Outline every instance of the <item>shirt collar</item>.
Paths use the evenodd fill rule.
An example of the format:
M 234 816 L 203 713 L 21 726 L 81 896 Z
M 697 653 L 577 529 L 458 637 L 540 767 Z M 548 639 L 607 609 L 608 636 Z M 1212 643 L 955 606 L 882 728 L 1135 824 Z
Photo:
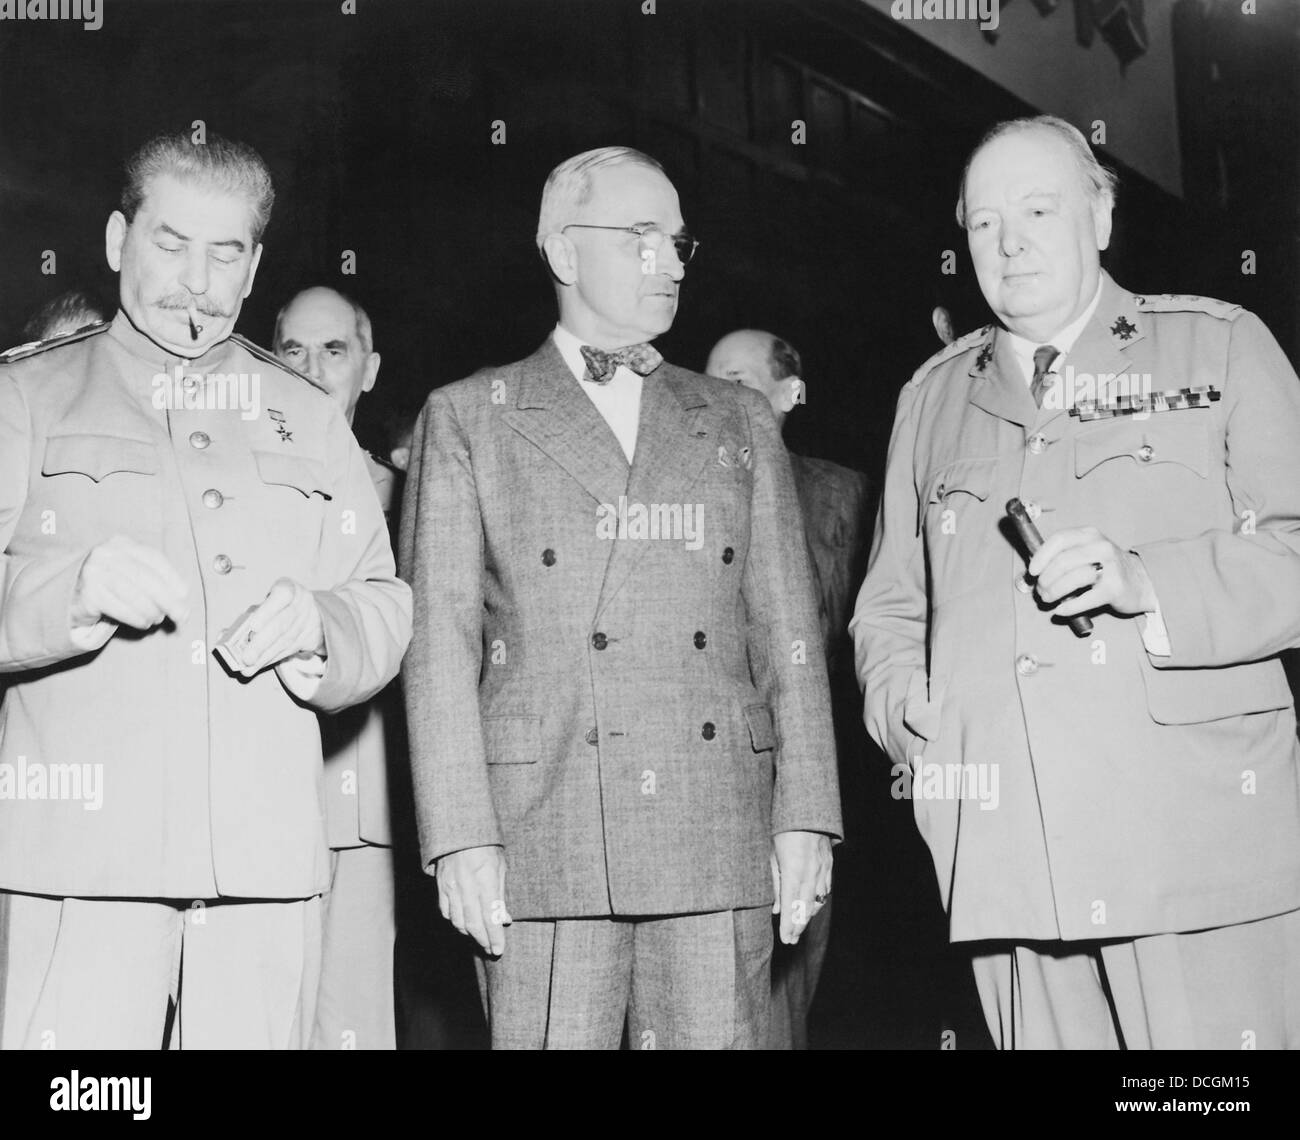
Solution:
M 577 380 L 583 380 L 586 374 L 586 364 L 580 350 L 584 342 L 557 322 L 552 337 L 557 349 Z
M 1052 371 L 1058 370 L 1062 360 L 1068 354 L 1094 314 L 1100 302 L 1104 278 L 1100 273 L 1097 289 L 1091 302 L 1078 318 L 1047 340 L 1037 343 L 1026 339 L 1007 330 L 1008 339 L 1014 358 L 1020 366 L 1027 382 L 1031 381 L 1034 372 L 1033 355 L 1039 344 L 1054 346 L 1059 352 L 1053 363 Z

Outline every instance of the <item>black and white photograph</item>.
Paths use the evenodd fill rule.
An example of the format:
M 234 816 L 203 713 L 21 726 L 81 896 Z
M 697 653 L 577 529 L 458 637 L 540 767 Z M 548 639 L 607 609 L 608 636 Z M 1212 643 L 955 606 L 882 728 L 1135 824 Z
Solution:
M 1288 1086 L 1266 1059 L 1300 1038 L 1300 0 L 0 0 L 0 1050 L 31 1052 L 6 1082 L 40 1122 L 71 1112 L 171 1122 L 208 1081 L 271 1080 L 262 1052 L 368 1053 L 286 1070 L 307 1081 L 384 1081 L 432 1062 L 449 1097 L 453 1055 L 493 1050 L 849 1052 L 968 1054 L 943 1066 L 1017 1085 L 1000 1121 L 1041 1120 L 1077 1099 L 1082 1120 L 1239 1115 Z M 772 1073 L 834 1103 L 858 1082 L 789 1058 Z

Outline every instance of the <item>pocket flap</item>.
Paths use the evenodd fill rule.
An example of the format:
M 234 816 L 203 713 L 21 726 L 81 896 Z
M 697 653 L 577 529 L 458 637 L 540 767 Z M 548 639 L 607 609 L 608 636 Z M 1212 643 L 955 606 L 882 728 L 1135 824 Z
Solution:
M 752 750 L 757 753 L 774 749 L 776 741 L 771 711 L 767 705 L 758 704 L 745 707 L 744 714 L 747 723 L 751 741 Z
M 990 492 L 996 460 L 992 458 L 961 460 L 948 465 L 931 477 L 926 498 L 927 504 L 938 503 L 954 493 L 965 493 L 981 501 L 986 500 Z
M 1150 714 L 1155 723 L 1170 725 L 1202 723 L 1235 716 L 1286 709 L 1292 705 L 1293 699 L 1282 665 L 1276 660 L 1259 661 L 1223 668 L 1191 669 L 1156 669 L 1143 653 L 1140 659 Z
M 531 764 L 537 762 L 541 747 L 541 720 L 540 716 L 516 715 L 489 715 L 483 717 L 482 722 L 487 764 Z
M 1165 463 L 1177 463 L 1204 478 L 1208 475 L 1209 438 L 1206 424 L 1180 419 L 1169 421 L 1165 416 L 1198 415 L 1194 410 L 1181 413 L 1153 413 L 1148 420 L 1139 421 L 1128 418 L 1121 421 L 1108 421 L 1077 436 L 1074 442 L 1076 478 L 1082 478 L 1107 460 L 1125 458 L 1138 468 Z
M 265 483 L 290 487 L 297 490 L 307 498 L 313 493 L 317 493 L 326 499 L 333 498 L 327 489 L 322 466 L 315 461 L 304 457 L 273 452 L 255 451 L 254 457 L 261 479 Z
M 41 474 L 50 475 L 69 473 L 83 474 L 97 482 L 112 474 L 123 472 L 151 475 L 158 473 L 158 461 L 155 445 L 151 442 L 111 435 L 79 433 L 48 437 L 46 444 Z

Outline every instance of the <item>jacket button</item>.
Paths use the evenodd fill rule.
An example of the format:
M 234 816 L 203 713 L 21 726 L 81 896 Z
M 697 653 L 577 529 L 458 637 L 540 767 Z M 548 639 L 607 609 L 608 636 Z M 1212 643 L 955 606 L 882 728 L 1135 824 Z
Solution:
M 694 645 L 697 650 L 703 650 L 707 644 L 707 639 L 706 634 L 702 631 L 695 631 L 693 641 Z
M 210 509 L 216 509 L 222 507 L 224 500 L 224 496 L 218 489 L 208 489 L 203 493 L 202 498 L 203 505 Z
M 1041 433 L 1036 433 L 1028 439 L 1027 444 L 1029 451 L 1034 454 L 1040 454 L 1044 452 L 1048 445 L 1045 436 Z
M 1023 676 L 1030 676 L 1037 672 L 1039 665 L 1038 660 L 1032 655 L 1026 655 L 1018 656 L 1015 663 L 1017 673 Z
M 731 564 L 734 559 L 734 550 L 730 546 L 724 549 L 722 556 L 722 561 L 726 564 Z
M 189 435 L 189 441 L 192 447 L 201 450 L 207 448 L 210 442 L 210 436 L 206 433 L 202 431 L 195 431 Z
M 596 650 L 603 650 L 607 647 L 608 639 L 606 635 L 602 632 L 598 632 L 592 635 L 592 644 Z
M 541 556 L 543 564 L 548 567 L 553 566 L 556 562 L 556 555 L 554 549 L 548 548 L 543 551 Z
M 227 556 L 223 554 L 219 554 L 214 559 L 212 564 L 215 572 L 224 575 L 230 572 L 233 565 L 232 560 Z
M 1032 593 L 1034 587 L 1025 574 L 1021 573 L 1015 578 L 1015 587 L 1019 592 L 1027 594 Z
M 701 731 L 702 738 L 707 741 L 713 740 L 716 735 L 716 730 L 715 725 L 711 722 L 705 722 Z
M 1150 462 L 1154 454 L 1154 450 L 1152 446 L 1148 444 L 1143 444 L 1138 451 L 1138 458 L 1143 462 Z
M 591 727 L 585 735 L 585 740 L 587 744 L 594 746 L 598 745 L 598 731 L 596 727 Z

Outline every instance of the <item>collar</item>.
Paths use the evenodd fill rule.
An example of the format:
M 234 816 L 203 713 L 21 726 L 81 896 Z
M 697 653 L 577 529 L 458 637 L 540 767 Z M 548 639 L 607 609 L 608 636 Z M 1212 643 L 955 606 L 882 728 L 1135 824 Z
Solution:
M 1104 273 L 1099 273 L 1097 289 L 1089 305 L 1075 320 L 1057 333 L 1040 344 L 1053 346 L 1059 351 L 1050 369 L 1056 372 L 1095 313 L 1101 300 L 1105 277 Z M 1027 383 L 1031 381 L 1034 373 L 1033 354 L 1039 344 L 1015 334 L 1009 330 L 1005 330 L 1011 352 Z
M 231 351 L 231 343 L 229 337 L 210 347 L 202 356 L 192 359 L 181 357 L 163 348 L 146 335 L 137 329 L 123 310 L 119 309 L 108 330 L 108 335 L 134 357 L 150 365 L 155 371 L 171 375 L 178 366 L 183 373 L 204 373 L 225 371 L 222 366 Z
M 581 347 L 587 343 L 579 338 L 561 324 L 557 323 L 551 336 L 557 349 L 576 379 L 588 388 L 603 388 L 591 381 L 586 380 L 587 368 L 586 363 L 581 353 Z M 643 378 L 630 370 L 620 366 L 614 375 L 624 374 L 634 376 L 640 382 Z

